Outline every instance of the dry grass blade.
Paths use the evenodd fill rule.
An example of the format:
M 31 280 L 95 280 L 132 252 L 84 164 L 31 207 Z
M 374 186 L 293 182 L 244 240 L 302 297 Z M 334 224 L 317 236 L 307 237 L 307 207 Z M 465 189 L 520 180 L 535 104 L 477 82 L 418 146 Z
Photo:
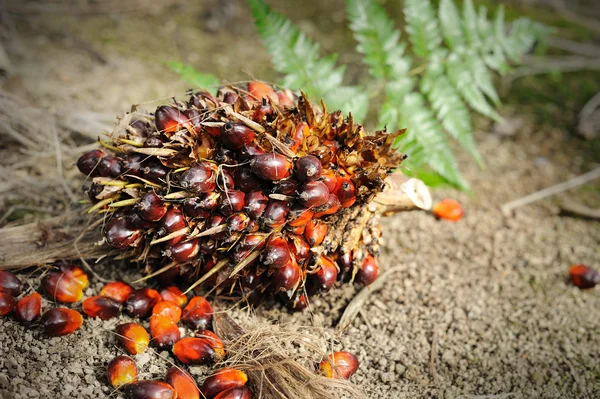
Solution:
M 324 378 L 314 370 L 314 364 L 322 358 L 327 347 L 326 342 L 317 332 L 311 331 L 307 334 L 278 325 L 265 324 L 256 326 L 246 331 L 236 323 L 224 312 L 217 312 L 214 317 L 215 330 L 224 340 L 229 355 L 226 366 L 243 370 L 247 373 L 257 397 L 291 399 L 313 399 L 366 398 L 365 394 L 348 380 Z M 293 346 L 301 348 L 301 352 L 295 356 L 290 349 Z

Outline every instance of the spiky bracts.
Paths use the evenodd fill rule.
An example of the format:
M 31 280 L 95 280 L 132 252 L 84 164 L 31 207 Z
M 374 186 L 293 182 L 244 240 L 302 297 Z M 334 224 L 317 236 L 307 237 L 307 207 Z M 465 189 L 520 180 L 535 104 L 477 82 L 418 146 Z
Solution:
M 193 93 L 186 103 L 174 100 L 171 104 L 158 107 L 153 114 L 129 114 L 103 144 L 103 148 L 84 154 L 78 162 L 79 169 L 93 180 L 87 194 L 95 204 L 89 212 L 99 212 L 105 220 L 103 232 L 106 244 L 122 250 L 124 256 L 145 264 L 149 273 L 171 279 L 181 276 L 194 287 L 202 284 L 209 289 L 240 295 L 252 303 L 276 294 L 299 309 L 306 305 L 306 295 L 329 290 L 336 280 L 371 283 L 378 274 L 375 258 L 379 250 L 378 213 L 369 203 L 385 186 L 384 180 L 403 158 L 391 145 L 402 131 L 389 134 L 383 130 L 367 136 L 362 126 L 354 123 L 351 115 L 346 118 L 338 111 L 329 113 L 325 105 L 314 107 L 304 95 L 297 97 L 286 91 L 277 91 L 261 82 L 251 82 L 246 88 L 223 86 L 215 97 L 205 92 Z

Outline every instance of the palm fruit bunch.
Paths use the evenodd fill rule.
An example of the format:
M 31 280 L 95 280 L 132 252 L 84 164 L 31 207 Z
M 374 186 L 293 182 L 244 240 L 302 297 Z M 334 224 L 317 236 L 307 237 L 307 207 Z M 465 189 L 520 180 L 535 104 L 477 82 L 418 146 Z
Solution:
M 104 243 L 122 251 L 121 256 L 145 264 L 148 273 L 167 279 L 182 278 L 191 284 L 190 289 L 201 284 L 220 293 L 240 295 L 253 305 L 270 296 L 277 296 L 297 309 L 304 308 L 308 295 L 329 290 L 336 281 L 370 283 L 379 275 L 375 259 L 379 252 L 378 214 L 370 202 L 385 186 L 385 179 L 405 157 L 393 148 L 394 139 L 403 132 L 390 133 L 380 131 L 368 136 L 361 125 L 355 124 L 351 114 L 345 118 L 341 111 L 329 112 L 325 104 L 313 106 L 304 94 L 297 96 L 286 90 L 276 90 L 263 82 L 252 81 L 245 87 L 223 86 L 215 96 L 205 92 L 191 92 L 187 102 L 175 100 L 148 114 L 132 112 L 125 116 L 99 148 L 82 155 L 76 165 L 92 182 L 86 193 L 94 204 L 89 210 L 103 218 Z

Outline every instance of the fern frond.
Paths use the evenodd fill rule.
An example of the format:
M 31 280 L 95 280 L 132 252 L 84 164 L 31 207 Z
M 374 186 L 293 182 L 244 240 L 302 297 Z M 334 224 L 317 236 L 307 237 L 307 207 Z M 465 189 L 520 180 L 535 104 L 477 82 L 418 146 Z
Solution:
M 424 98 L 420 93 L 412 92 L 405 96 L 402 106 L 402 125 L 407 128 L 407 133 L 398 137 L 398 143 L 400 150 L 408 155 L 406 166 L 418 168 L 428 165 L 450 183 L 463 189 L 467 189 L 467 184 L 462 177 L 446 136 L 442 131 L 441 127 L 430 109 L 426 106 Z
M 441 29 L 446 43 L 450 49 L 455 49 L 465 44 L 463 33 L 459 12 L 453 0 L 441 0 L 439 6 L 439 11 L 438 11 Z
M 430 0 L 404 0 L 404 10 L 406 22 L 406 29 L 409 35 L 409 39 L 413 46 L 414 53 L 419 57 L 426 58 L 441 45 L 441 35 L 436 16 Z
M 387 127 L 388 130 L 393 131 L 399 127 L 398 124 L 400 119 L 403 100 L 407 94 L 411 92 L 415 84 L 413 78 L 405 77 L 394 81 L 386 83 L 385 95 L 379 116 L 379 126 L 383 127 Z
M 500 105 L 501 102 L 494 85 L 492 76 L 483 59 L 478 54 L 472 53 L 467 56 L 468 61 L 467 65 L 479 89 L 496 105 Z
M 207 73 L 203 73 L 195 69 L 193 66 L 176 61 L 170 61 L 166 65 L 181 77 L 183 81 L 190 85 L 195 89 L 201 88 L 207 90 L 215 95 L 219 84 L 219 79 L 214 75 Z
M 502 42 L 506 54 L 509 59 L 514 62 L 519 62 L 522 56 L 532 48 L 536 38 L 531 21 L 523 18 L 515 20 L 512 24 L 509 36 L 504 40 Z
M 352 113 L 354 120 L 361 121 L 365 119 L 368 108 L 369 96 L 367 92 L 359 87 L 343 86 L 336 88 L 327 94 L 326 99 L 326 104 L 333 109 L 339 109 L 345 114 Z

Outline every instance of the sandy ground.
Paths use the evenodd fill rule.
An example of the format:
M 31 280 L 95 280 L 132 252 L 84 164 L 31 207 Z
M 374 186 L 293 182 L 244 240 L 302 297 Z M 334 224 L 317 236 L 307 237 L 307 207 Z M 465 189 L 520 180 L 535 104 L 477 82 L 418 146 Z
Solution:
M 513 216 L 503 217 L 499 211 L 500 204 L 584 172 L 599 164 L 598 148 L 548 124 L 529 123 L 528 115 L 520 115 L 527 123 L 511 137 L 481 131 L 476 135 L 488 167 L 483 171 L 464 158 L 460 163 L 473 187 L 473 196 L 442 190 L 433 192 L 437 200 L 449 195 L 463 202 L 467 216 L 457 224 L 436 221 L 425 213 L 402 214 L 383 220 L 385 247 L 380 262 L 383 270 L 398 266 L 398 270 L 371 299 L 341 337 L 333 332 L 344 309 L 358 290 L 353 287 L 337 288 L 312 303 L 311 311 L 293 315 L 277 306 L 258 309 L 251 319 L 325 328 L 333 348 L 353 351 L 362 364 L 353 380 L 372 398 L 467 398 L 482 395 L 497 398 L 600 398 L 600 290 L 581 291 L 566 283 L 565 274 L 572 262 L 600 266 L 600 229 L 598 223 L 558 215 L 558 201 L 568 198 L 599 207 L 600 185 L 591 185 L 517 210 Z M 0 82 L 3 89 L 44 107 L 56 109 L 84 109 L 117 115 L 134 103 L 167 97 L 186 88 L 161 62 L 181 58 L 231 81 L 254 75 L 272 79 L 265 52 L 258 44 L 246 10 L 231 6 L 219 15 L 211 3 L 191 9 L 172 8 L 169 13 L 38 17 L 4 16 L 2 35 L 16 73 Z M 104 374 L 105 364 L 120 351 L 112 332 L 118 321 L 87 320 L 82 328 L 69 337 L 47 339 L 37 330 L 26 330 L 11 319 L 0 319 L 0 398 L 94 398 L 119 395 L 109 389 Z M 161 377 L 171 355 L 165 352 L 143 354 L 136 359 L 144 377 Z M 96 269 L 103 277 L 133 280 L 139 273 L 114 262 L 105 262 Z M 300 22 L 311 33 L 329 33 L 322 25 Z M 85 295 L 93 295 L 103 286 L 94 280 Z M 233 310 L 233 317 L 247 317 L 245 310 Z M 26 281 L 35 288 L 39 284 L 35 276 Z M 194 375 L 206 374 L 206 369 L 194 368 Z

